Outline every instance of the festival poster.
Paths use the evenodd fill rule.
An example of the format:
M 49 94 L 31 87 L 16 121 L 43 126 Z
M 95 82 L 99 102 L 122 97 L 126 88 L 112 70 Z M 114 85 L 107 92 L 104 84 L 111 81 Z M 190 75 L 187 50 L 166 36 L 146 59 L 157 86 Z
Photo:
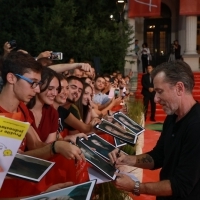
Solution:
M 29 123 L 19 121 L 4 117 L 5 116 L 0 116 L 0 189 L 2 185 L 6 175 L 17 152 L 19 147 L 27 132 L 30 125 Z

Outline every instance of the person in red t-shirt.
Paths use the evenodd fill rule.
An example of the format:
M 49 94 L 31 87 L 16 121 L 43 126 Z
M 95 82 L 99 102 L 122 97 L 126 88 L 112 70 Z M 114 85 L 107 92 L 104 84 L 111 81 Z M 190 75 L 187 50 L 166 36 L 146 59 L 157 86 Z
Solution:
M 60 74 L 59 73 L 59 77 L 61 85 L 61 91 L 56 97 L 54 103 L 54 108 L 58 110 L 59 108 L 63 110 L 63 115 L 60 115 L 59 118 L 59 130 L 58 128 L 59 136 L 60 138 L 64 138 L 64 140 L 70 141 L 74 143 L 76 143 L 76 138 L 79 137 L 83 137 L 86 139 L 87 139 L 87 135 L 83 133 L 79 133 L 71 135 L 68 134 L 68 129 L 67 131 L 65 127 L 64 129 L 64 121 L 67 121 L 71 118 L 73 122 L 72 125 L 74 128 L 78 129 L 80 128 L 79 124 L 83 125 L 82 126 L 86 125 L 75 117 L 66 109 L 60 106 L 63 105 L 64 105 L 68 96 L 68 92 L 69 88 L 68 83 L 64 76 Z M 71 174 L 74 172 L 75 177 L 74 181 L 76 182 L 74 183 L 80 183 L 85 182 L 89 180 L 88 169 L 87 171 L 88 166 L 87 163 L 83 162 L 79 161 L 81 162 L 73 163 L 69 163 L 72 165 L 68 166 L 68 167 Z M 74 163 L 74 168 L 73 166 Z
M 27 106 L 30 110 L 30 115 L 34 121 L 33 126 L 37 132 L 42 142 L 49 143 L 54 141 L 58 139 L 60 140 L 63 138 L 57 137 L 58 131 L 59 131 L 58 126 L 59 119 L 57 110 L 52 106 L 55 98 L 61 91 L 62 94 L 62 86 L 60 82 L 59 75 L 54 71 L 49 68 L 43 68 L 41 76 L 41 81 L 43 84 L 39 93 L 28 102 Z M 56 164 L 50 172 L 46 175 L 46 179 L 48 179 L 48 186 L 59 182 L 71 181 L 76 182 L 75 165 L 74 160 L 69 160 L 65 159 L 61 156 L 57 156 L 50 160 L 56 162 Z M 72 141 L 76 143 L 76 136 L 88 138 L 85 134 L 81 133 L 73 136 L 66 136 L 66 141 Z M 55 178 L 55 173 L 57 175 Z
M 58 74 L 54 71 L 49 68 L 44 68 L 42 71 L 41 77 L 41 81 L 43 84 L 41 87 L 40 92 L 28 102 L 27 106 L 30 110 L 30 115 L 34 122 L 33 128 L 34 126 L 34 128 L 37 132 L 42 142 L 48 143 L 52 142 L 56 140 L 56 135 L 58 128 L 58 113 L 55 108 L 54 109 L 52 105 L 54 101 L 54 99 L 60 90 L 60 82 L 58 78 Z
M 21 52 L 11 52 L 4 58 L 2 66 L 2 78 L 4 83 L 2 91 L 0 95 L 0 113 L 5 116 L 21 120 L 22 121 L 28 121 L 32 126 L 32 121 L 29 115 L 29 112 L 23 102 L 29 102 L 36 94 L 40 92 L 41 78 L 41 65 L 32 57 L 28 54 L 25 54 Z M 72 145 L 65 141 L 57 141 L 50 144 L 46 144 L 42 142 L 36 132 L 31 125 L 26 135 L 26 140 L 24 144 L 28 150 L 24 154 L 44 159 L 52 158 L 55 153 L 61 154 L 65 157 L 71 159 L 81 160 L 85 160 L 84 156 L 81 151 L 76 145 Z M 11 184 L 6 185 L 5 181 L 0 192 L 0 197 L 11 197 L 15 197 L 17 188 L 10 190 Z M 11 178 L 6 180 L 12 180 Z

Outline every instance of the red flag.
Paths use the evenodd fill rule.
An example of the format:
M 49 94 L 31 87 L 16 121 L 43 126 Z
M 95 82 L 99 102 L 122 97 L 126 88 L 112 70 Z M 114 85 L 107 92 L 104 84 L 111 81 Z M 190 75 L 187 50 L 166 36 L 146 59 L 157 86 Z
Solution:
M 191 16 L 195 15 L 196 17 L 196 15 L 200 15 L 200 1 L 198 0 L 180 0 L 180 15 L 187 15 Z
M 129 7 L 128 16 L 129 18 L 140 17 L 156 16 L 160 16 L 160 14 L 161 0 L 129 0 Z

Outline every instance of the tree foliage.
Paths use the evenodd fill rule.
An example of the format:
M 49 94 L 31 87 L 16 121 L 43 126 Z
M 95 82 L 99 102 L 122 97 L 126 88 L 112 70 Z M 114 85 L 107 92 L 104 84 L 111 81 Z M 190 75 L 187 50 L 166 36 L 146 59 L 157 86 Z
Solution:
M 114 14 L 117 16 L 118 11 L 116 5 L 115 0 L 101 0 L 97 1 L 91 0 L 38 0 L 31 1 L 23 0 L 18 1 L 14 0 L 0 0 L 0 45 L 2 46 L 7 41 L 14 39 L 16 40 L 19 47 L 28 51 L 31 55 L 36 56 L 41 52 L 47 50 L 59 51 L 63 52 L 65 61 L 72 56 L 79 62 L 86 61 L 92 61 L 94 57 L 99 57 L 101 62 L 101 72 L 112 71 L 118 69 L 123 69 L 124 65 L 124 59 L 126 54 L 126 50 L 130 42 L 129 37 L 131 30 L 126 21 L 118 23 L 109 19 L 110 14 Z

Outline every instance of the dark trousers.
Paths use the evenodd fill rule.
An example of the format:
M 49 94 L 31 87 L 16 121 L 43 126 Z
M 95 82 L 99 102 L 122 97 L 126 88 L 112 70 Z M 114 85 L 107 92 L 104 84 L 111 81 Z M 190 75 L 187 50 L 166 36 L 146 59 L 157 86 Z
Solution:
M 148 55 L 146 54 L 142 54 L 141 60 L 142 58 L 142 64 L 143 72 L 144 74 L 146 70 L 148 65 Z
M 146 120 L 148 109 L 148 105 L 150 101 L 151 107 L 151 112 L 150 119 L 155 119 L 156 103 L 155 105 L 154 99 L 155 93 L 150 93 L 149 95 L 145 95 L 143 99 L 143 102 L 145 110 L 145 120 Z

